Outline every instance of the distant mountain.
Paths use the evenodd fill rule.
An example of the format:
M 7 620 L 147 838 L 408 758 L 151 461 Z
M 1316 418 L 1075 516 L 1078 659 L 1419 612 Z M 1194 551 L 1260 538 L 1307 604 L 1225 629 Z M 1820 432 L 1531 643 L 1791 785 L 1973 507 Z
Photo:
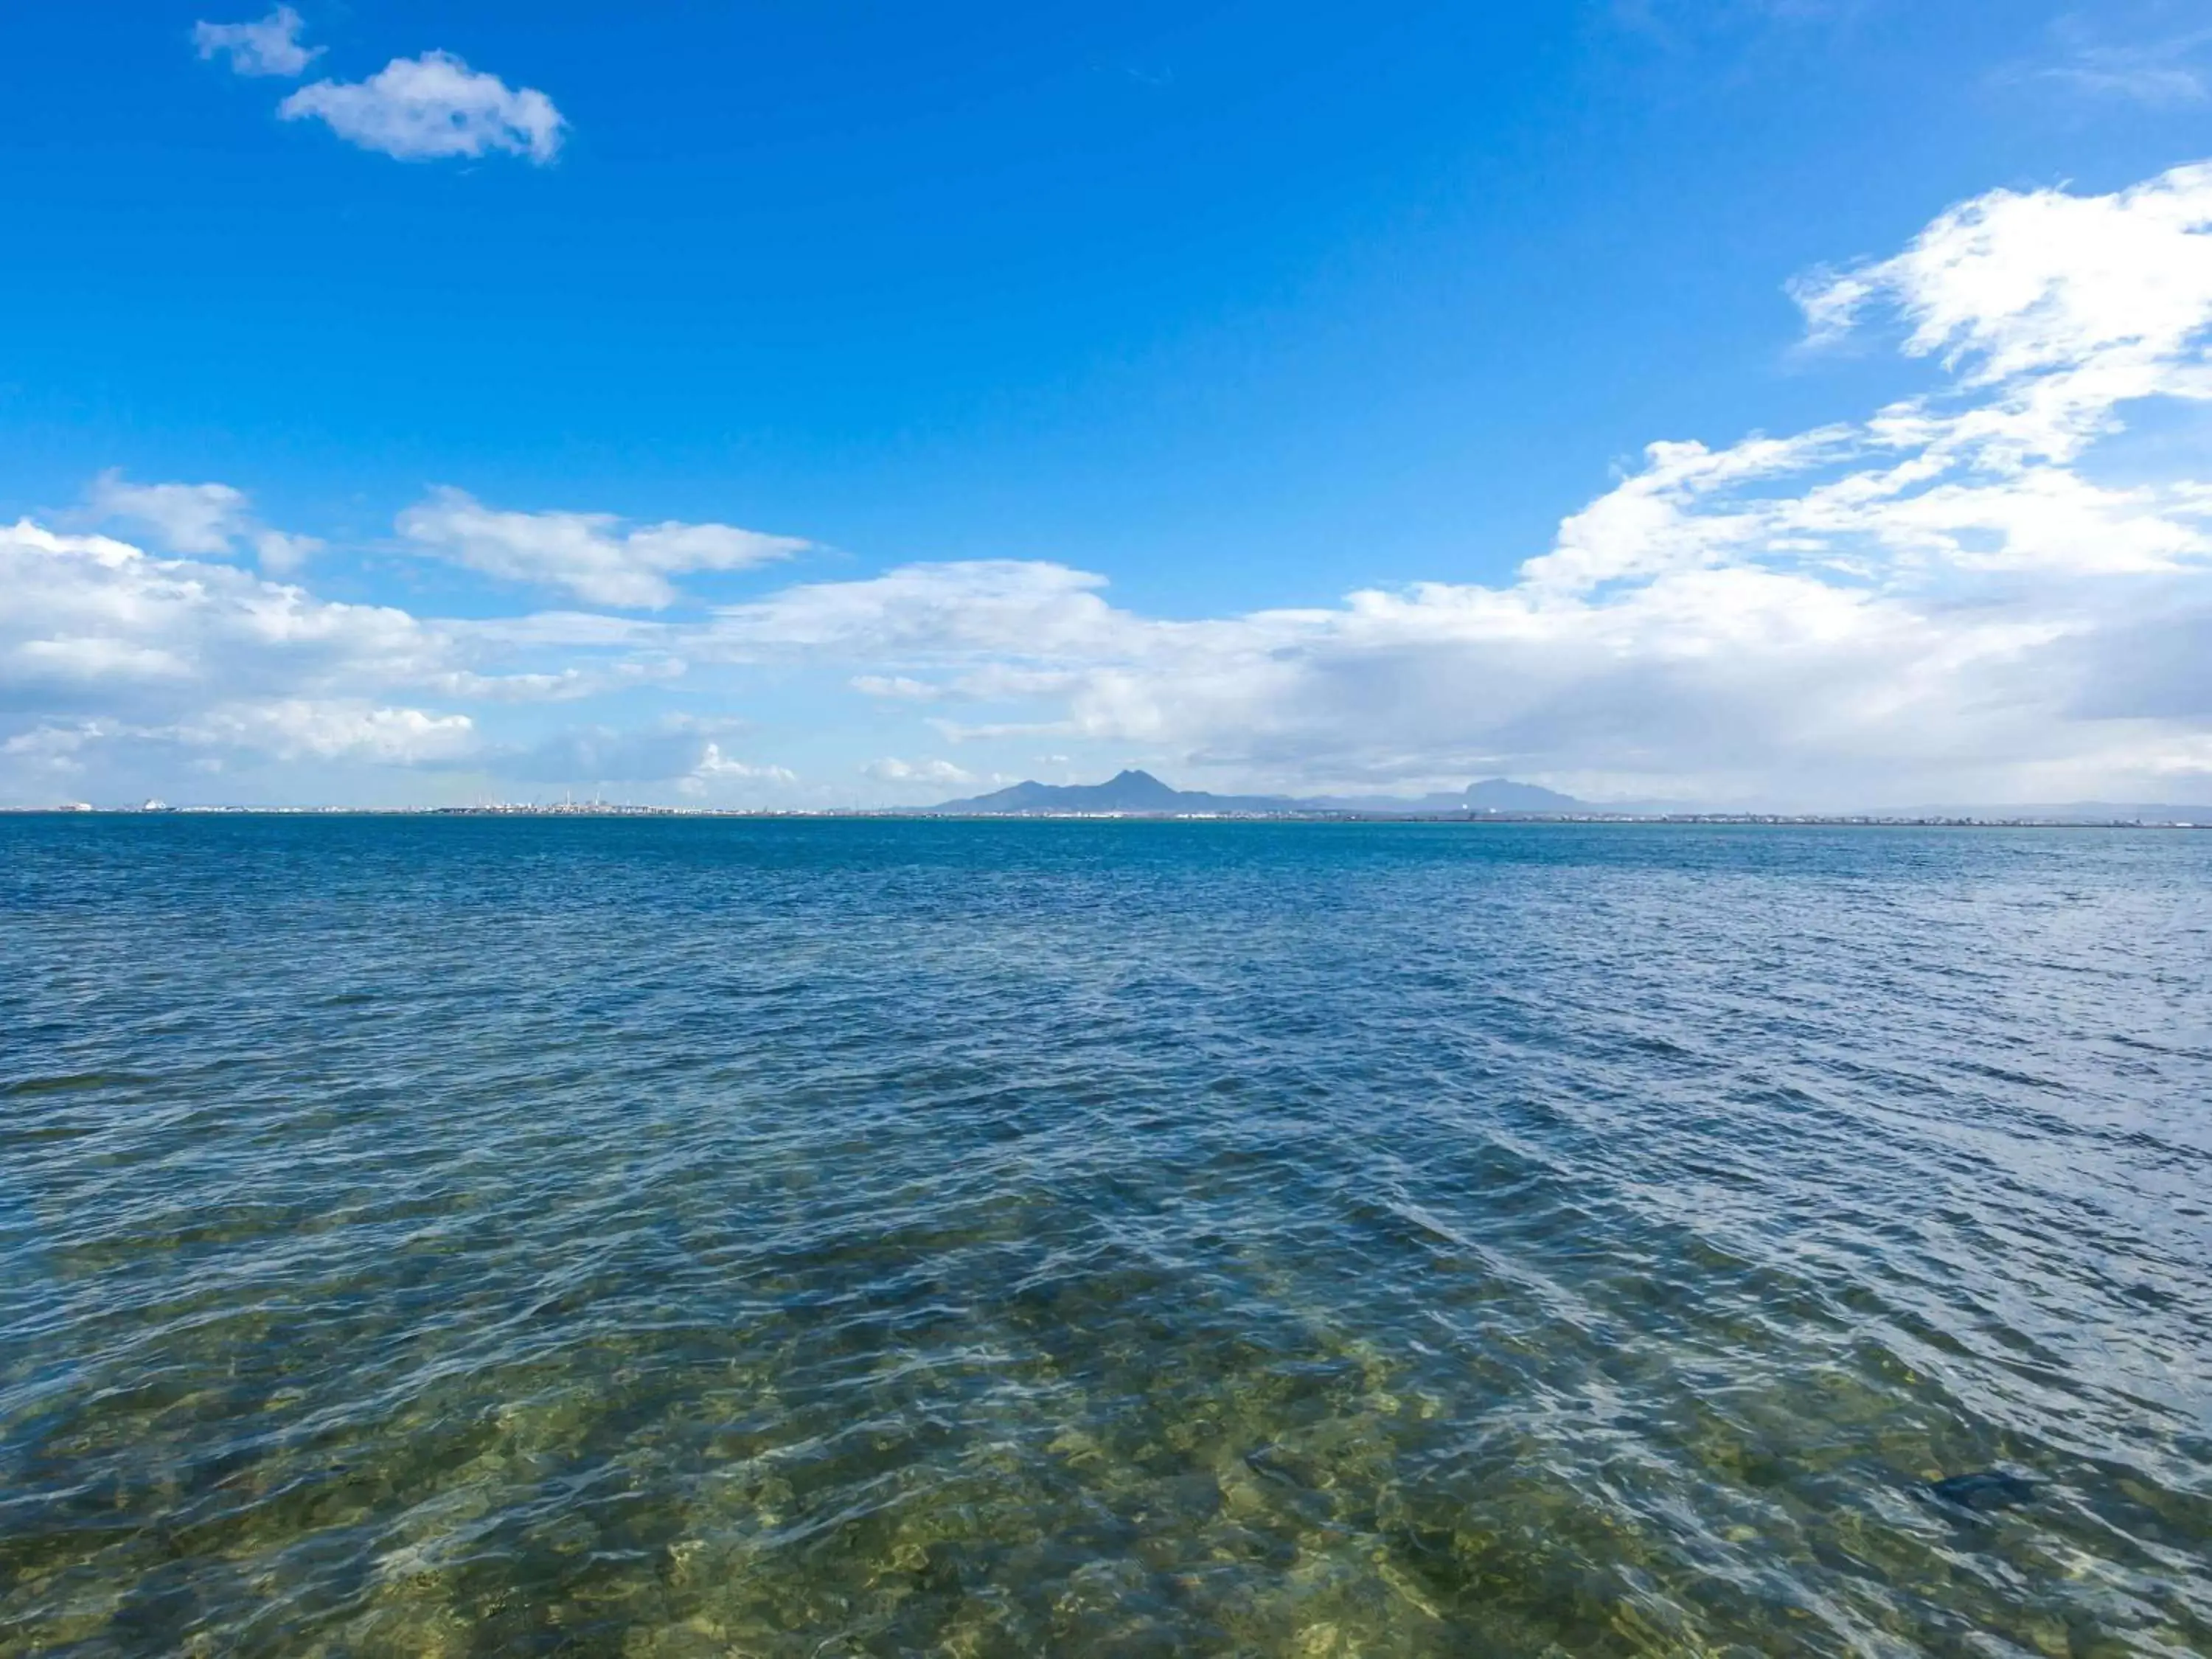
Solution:
M 1551 817 L 1607 814 L 1628 817 L 1698 812 L 1701 809 L 1687 803 L 1656 800 L 1589 802 L 1548 788 L 1503 778 L 1483 779 L 1457 793 L 1433 793 L 1425 796 L 1236 796 L 1176 789 L 1145 771 L 1130 769 L 1099 785 L 1051 785 L 1029 781 L 978 797 L 949 801 L 921 810 L 932 814 L 988 816 L 1108 814 L 1148 816 L 1327 813 L 1415 817 L 1451 815 Z M 1838 816 L 1850 817 L 2006 819 L 2056 822 L 2212 824 L 2212 805 L 2079 802 L 2057 805 L 1905 807 Z
M 1504 813 L 1553 814 L 1607 810 L 1540 787 L 1500 779 L 1486 780 L 1457 794 L 1441 793 L 1421 797 L 1341 797 L 1233 796 L 1176 789 L 1141 770 L 1125 770 L 1107 782 L 1093 785 L 1050 785 L 1028 781 L 981 796 L 948 801 L 923 811 L 950 815 L 1275 813 L 1331 811 L 1421 815 L 1468 811 Z
M 1279 812 L 1304 810 L 1304 804 L 1287 797 L 1225 796 L 1202 792 L 1176 790 L 1141 770 L 1124 770 L 1109 781 L 1094 785 L 1050 785 L 1028 781 L 978 797 L 949 801 L 925 810 L 936 814 L 981 815 L 1115 813 L 1167 815 L 1207 812 Z
M 1470 785 L 1462 796 L 1465 805 L 1474 811 L 1528 813 L 1556 813 L 1607 810 L 1573 797 L 1537 786 L 1501 778 L 1490 778 Z

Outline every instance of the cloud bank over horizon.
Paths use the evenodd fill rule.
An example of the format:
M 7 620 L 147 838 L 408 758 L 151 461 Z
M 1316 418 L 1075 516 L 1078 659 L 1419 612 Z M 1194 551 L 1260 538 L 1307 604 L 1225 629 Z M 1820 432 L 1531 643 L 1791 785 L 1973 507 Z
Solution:
M 428 800 L 618 781 L 632 798 L 810 805 L 933 799 L 955 781 L 1032 771 L 1043 748 L 1067 776 L 1142 763 L 1193 787 L 1288 793 L 1421 791 L 1501 773 L 1587 795 L 1831 807 L 2086 799 L 2212 801 L 2212 499 L 2198 442 L 2137 443 L 2143 432 L 2201 432 L 2212 389 L 2212 164 L 2191 164 L 2108 195 L 1999 189 L 1948 210 L 1893 256 L 1799 277 L 1808 350 L 1886 339 L 1933 373 L 1930 389 L 1849 421 L 1722 445 L 1663 439 L 1500 585 L 1434 580 L 1349 593 L 1337 605 L 1170 620 L 1115 605 L 1107 577 L 1045 558 L 909 563 L 865 576 L 818 576 L 735 599 L 712 584 L 815 550 L 798 537 L 597 513 L 496 509 L 447 486 L 401 511 L 380 555 L 436 562 L 482 586 L 464 615 L 321 599 L 301 583 L 331 555 L 256 518 L 235 486 L 95 480 L 86 520 L 133 531 L 139 543 L 26 520 L 0 538 L 0 799 Z M 532 609 L 549 592 L 579 609 Z

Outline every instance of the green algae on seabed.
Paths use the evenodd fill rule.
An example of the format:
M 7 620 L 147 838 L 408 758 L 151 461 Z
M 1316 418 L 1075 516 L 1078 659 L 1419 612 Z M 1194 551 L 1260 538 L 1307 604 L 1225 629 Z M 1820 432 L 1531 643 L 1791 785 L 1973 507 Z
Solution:
M 103 1412 L 103 1431 L 143 1445 L 151 1498 L 178 1517 L 158 1533 L 48 1538 L 46 1577 L 12 1544 L 13 1605 L 45 1605 L 36 1644 L 0 1638 L 9 1654 L 191 1625 L 192 1609 L 254 1608 L 204 1652 L 245 1644 L 313 1655 L 581 1650 L 654 1655 L 928 1651 L 1666 1654 L 1770 1650 L 1806 1618 L 1791 1567 L 1825 1555 L 1878 1568 L 1892 1605 L 1820 1611 L 1863 1619 L 1869 1647 L 1925 1641 L 1923 1601 L 1948 1606 L 2034 1652 L 2190 1651 L 2185 1629 L 2050 1648 L 2066 1620 L 1957 1573 L 1943 1522 L 1903 1510 L 1875 1518 L 1837 1507 L 1831 1482 L 1863 1425 L 1921 1467 L 1942 1456 L 1942 1405 L 1823 1376 L 1806 1401 L 1786 1389 L 1689 1417 L 1648 1452 L 1561 1398 L 1557 1413 L 1488 1426 L 1363 1339 L 1309 1314 L 1266 1343 L 1188 1340 L 1127 1311 L 1148 1299 L 1092 1285 L 1068 1322 L 1014 1316 L 992 1339 L 928 1361 L 888 1345 L 827 1396 L 788 1386 L 807 1362 L 770 1334 L 672 1370 L 659 1344 L 605 1342 L 482 1368 L 462 1364 L 376 1419 L 314 1425 L 296 1389 L 264 1402 L 295 1429 L 220 1480 L 191 1472 L 192 1424 L 235 1415 L 240 1398 L 149 1389 Z M 1646 1520 L 1680 1498 L 1664 1449 L 1692 1460 L 1702 1507 L 1735 1520 L 1705 1573 Z M 2055 1566 L 2026 1538 L 2006 1558 L 2025 1580 Z
M 2212 1451 L 2203 1438 L 2212 1267 L 2199 1202 L 2212 1049 L 2152 1036 L 2212 1028 L 2212 843 L 1978 837 L 1333 831 L 1322 827 L 460 824 L 94 824 L 95 849 L 0 824 L 0 1077 L 11 1115 L 0 1171 L 0 1655 L 2186 1655 L 2212 1651 Z M 1930 1481 L 1992 1468 L 2033 1474 L 2033 1500 L 1980 1513 L 1930 1500 Z M 202 966 L 148 963 L 151 936 Z

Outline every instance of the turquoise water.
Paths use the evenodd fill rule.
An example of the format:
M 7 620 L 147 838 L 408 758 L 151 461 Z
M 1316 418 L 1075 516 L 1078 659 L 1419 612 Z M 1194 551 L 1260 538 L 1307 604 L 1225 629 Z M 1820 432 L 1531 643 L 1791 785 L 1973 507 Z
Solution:
M 1238 823 L 58 818 L 0 822 L 0 1654 L 2187 1655 L 2212 1644 L 2212 835 Z M 2020 1500 L 1975 1510 L 1926 1483 L 1990 1468 L 2033 1481 Z

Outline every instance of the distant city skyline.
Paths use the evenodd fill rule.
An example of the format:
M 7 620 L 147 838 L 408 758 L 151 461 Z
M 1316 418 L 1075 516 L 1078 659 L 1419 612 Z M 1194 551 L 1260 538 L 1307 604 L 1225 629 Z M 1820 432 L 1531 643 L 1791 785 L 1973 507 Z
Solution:
M 593 793 L 646 804 L 808 808 L 912 805 L 1140 769 L 1219 795 L 1418 796 L 1506 776 L 1583 799 L 1846 811 L 1933 803 L 2212 800 L 2212 36 L 2201 6 L 1828 0 L 1400 7 L 854 8 L 792 12 L 361 3 L 217 9 L 96 0 L 18 19 L 0 185 L 18 235 L 0 270 L 0 803 L 427 805 Z

